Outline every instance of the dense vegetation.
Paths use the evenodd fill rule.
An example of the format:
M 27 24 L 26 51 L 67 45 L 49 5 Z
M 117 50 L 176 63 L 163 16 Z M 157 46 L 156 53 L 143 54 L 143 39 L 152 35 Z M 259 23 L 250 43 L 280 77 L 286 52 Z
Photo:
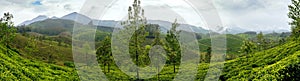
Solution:
M 70 80 L 75 81 L 79 80 L 78 75 L 77 77 L 76 70 L 74 69 L 69 67 L 65 67 L 52 64 L 44 63 L 43 62 L 26 59 L 22 57 L 19 56 L 19 54 L 1 45 L 0 48 L 0 72 L 0 79 L 1 81 L 12 80 L 16 81 L 21 80 Z M 8 50 L 8 52 L 5 51 Z
M 112 45 L 112 33 L 115 28 L 111 27 L 97 26 L 97 29 L 95 37 L 96 47 L 96 56 L 100 66 L 107 79 L 114 81 L 131 81 L 135 80 L 158 81 L 169 81 L 174 79 L 179 72 L 180 66 L 188 67 L 189 69 L 184 72 L 192 72 L 197 71 L 195 79 L 196 81 L 207 79 L 209 80 L 217 77 L 209 77 L 205 78 L 209 69 L 216 71 L 215 68 L 210 68 L 208 67 L 217 65 L 224 62 L 218 62 L 209 64 L 212 57 L 211 39 L 213 38 L 217 39 L 226 37 L 227 52 L 226 60 L 224 63 L 223 71 L 219 79 L 223 81 L 227 80 L 232 81 L 256 80 L 263 81 L 267 80 L 294 81 L 300 81 L 300 41 L 299 43 L 300 17 L 299 0 L 292 0 L 292 5 L 289 6 L 290 11 L 288 15 L 292 20 L 291 24 L 292 28 L 292 32 L 272 33 L 266 34 L 249 31 L 244 33 L 236 34 L 217 34 L 212 37 L 208 34 L 198 33 L 200 32 L 195 33 L 197 40 L 191 40 L 199 43 L 199 50 L 189 50 L 197 55 L 199 54 L 200 61 L 198 65 L 192 67 L 198 67 L 198 69 L 192 69 L 191 64 L 180 65 L 182 55 L 178 38 L 180 37 L 179 33 L 188 31 L 179 31 L 175 29 L 180 25 L 176 21 L 172 23 L 170 29 L 165 32 L 162 32 L 159 24 L 153 24 L 147 23 L 143 13 L 145 13 L 141 6 L 140 0 L 134 0 L 133 5 L 128 8 L 128 19 L 120 24 L 125 28 L 120 30 L 123 32 L 120 36 L 128 35 L 127 29 L 131 29 L 135 30 L 132 36 L 129 40 L 128 46 L 131 59 L 123 60 L 123 62 L 127 62 L 131 61 L 139 67 L 145 67 L 151 64 L 149 52 L 151 48 L 157 45 L 161 45 L 166 52 L 158 55 L 163 56 L 166 60 L 165 64 L 162 68 L 156 67 L 157 73 L 155 76 L 147 79 L 140 78 L 140 69 L 130 68 L 129 70 L 137 74 L 134 76 L 130 76 L 123 72 L 117 65 L 113 57 L 112 52 L 113 47 Z M 83 77 L 79 78 L 73 62 L 72 47 L 72 41 L 73 25 L 76 24 L 82 28 L 92 27 L 95 25 L 90 24 L 84 25 L 71 20 L 55 19 L 49 19 L 33 23 L 27 26 L 20 26 L 15 28 L 11 19 L 14 17 L 9 13 L 5 13 L 3 18 L 0 19 L 0 80 L 2 81 L 12 80 L 16 81 L 21 80 L 46 80 L 65 81 L 92 80 L 89 78 Z M 185 81 L 190 75 L 185 75 L 178 78 L 182 81 Z M 84 70 L 86 76 L 98 76 L 87 74 L 94 71 L 88 70 Z M 84 38 L 86 34 L 92 32 L 85 32 L 74 37 L 83 37 Z M 146 69 L 146 71 L 153 71 L 153 69 Z M 194 59 L 190 59 L 187 61 L 194 61 Z M 126 42 L 125 39 L 120 42 Z M 83 43 L 86 41 L 78 41 Z M 83 47 L 89 47 L 88 45 Z M 84 65 L 79 67 L 85 67 Z
M 274 80 L 274 79 L 286 81 L 294 80 L 295 81 L 299 80 L 300 76 L 299 77 L 299 72 L 300 66 L 299 68 L 300 60 L 300 51 L 299 42 L 289 42 L 285 44 L 274 48 L 273 48 L 252 54 L 247 55 L 233 60 L 227 61 L 225 64 L 224 72 L 221 77 L 220 79 L 223 80 L 234 80 L 232 81 L 239 80 Z

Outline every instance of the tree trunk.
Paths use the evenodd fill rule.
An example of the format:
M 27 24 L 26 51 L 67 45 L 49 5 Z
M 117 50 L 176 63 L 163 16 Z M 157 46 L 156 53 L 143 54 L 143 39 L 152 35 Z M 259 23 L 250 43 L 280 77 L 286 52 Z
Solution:
M 108 74 L 110 71 L 110 64 L 108 62 Z
M 174 60 L 173 61 L 173 66 L 174 74 L 176 71 L 176 64 Z
M 136 42 L 136 58 L 137 70 L 136 68 L 137 72 L 137 79 L 139 79 L 139 62 L 138 58 L 139 56 L 138 51 L 138 47 L 137 43 L 138 45 L 137 39 L 138 41 L 137 37 L 138 37 L 136 33 L 135 44 Z
M 159 66 L 157 66 L 157 81 L 159 81 Z
M 105 75 L 107 72 L 105 68 L 106 68 L 106 63 L 104 63 L 104 71 Z

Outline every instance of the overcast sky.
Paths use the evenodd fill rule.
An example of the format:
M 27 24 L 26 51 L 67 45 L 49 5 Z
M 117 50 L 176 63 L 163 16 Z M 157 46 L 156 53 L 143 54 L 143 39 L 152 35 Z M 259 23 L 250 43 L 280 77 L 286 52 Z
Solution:
M 289 30 L 290 28 L 288 24 L 289 18 L 288 20 L 287 14 L 288 10 L 287 6 L 291 3 L 290 0 L 212 0 L 218 12 L 224 26 L 229 28 L 236 27 L 240 27 L 249 30 L 275 30 L 282 29 Z M 39 15 L 45 15 L 49 17 L 54 17 L 52 16 L 60 17 L 69 13 L 74 12 L 83 12 L 85 11 L 80 11 L 84 4 L 95 4 L 101 7 L 105 8 L 109 8 L 107 11 L 108 16 L 105 16 L 101 19 L 112 20 L 121 20 L 125 16 L 120 14 L 127 14 L 126 10 L 128 6 L 132 3 L 131 0 L 118 0 L 115 4 L 111 5 L 105 5 L 105 0 L 93 0 L 97 2 L 88 3 L 83 0 L 0 0 L 0 13 L 11 12 L 14 16 L 14 21 L 16 25 L 21 23 L 26 20 L 29 20 L 38 16 Z M 182 0 L 143 0 L 142 3 L 146 12 L 146 16 L 150 19 L 161 20 L 174 21 L 173 17 L 178 18 L 180 22 L 185 23 L 191 24 L 196 26 L 200 26 L 205 28 L 204 23 L 199 21 L 200 17 L 194 14 L 198 13 L 193 12 L 193 8 L 204 8 L 203 11 L 211 9 L 203 7 L 205 4 L 205 2 L 193 3 L 193 7 L 186 3 Z M 93 17 L 93 15 L 89 15 L 89 17 Z M 162 13 L 168 13 L 167 15 Z M 175 13 L 170 13 L 173 11 Z

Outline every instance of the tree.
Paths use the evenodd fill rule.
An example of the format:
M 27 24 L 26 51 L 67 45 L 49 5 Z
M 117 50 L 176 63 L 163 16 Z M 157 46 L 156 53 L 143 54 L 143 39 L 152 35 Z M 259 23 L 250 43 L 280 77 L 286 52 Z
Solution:
M 160 38 L 160 30 L 158 25 L 156 26 L 152 26 L 154 30 L 150 32 L 154 33 L 150 35 L 154 35 L 155 38 L 153 43 L 151 45 L 152 47 L 156 45 L 162 45 L 163 44 Z M 159 65 L 156 65 L 157 75 L 157 80 L 159 80 L 159 68 L 160 70 Z M 160 58 L 156 56 L 160 56 L 156 54 L 153 56 L 151 57 L 155 57 L 156 60 Z M 153 64 L 158 64 L 159 63 L 155 63 Z M 148 47 L 149 49 L 147 51 L 151 49 Z
M 240 52 L 248 54 L 255 52 L 255 51 L 257 47 L 258 46 L 254 45 L 256 44 L 250 41 L 243 41 L 243 44 L 240 49 L 242 50 Z
M 148 61 L 146 60 L 145 62 L 144 59 L 139 59 L 146 56 L 148 54 L 144 52 L 145 50 L 145 48 L 143 44 L 145 40 L 147 35 L 148 35 L 148 32 L 145 31 L 146 23 L 147 25 L 146 18 L 144 16 L 144 10 L 142 9 L 140 4 L 141 4 L 140 0 L 134 0 L 133 5 L 128 7 L 128 19 L 120 24 L 127 30 L 133 30 L 135 31 L 132 36 L 129 45 L 131 57 L 135 58 L 133 59 L 137 66 L 142 67 L 140 66 L 144 66 L 148 63 L 144 63 Z M 140 69 L 136 68 L 137 79 L 139 79 L 139 70 Z
M 159 26 L 153 26 L 154 29 L 153 34 L 155 38 L 154 41 L 151 46 L 157 45 L 161 45 L 162 43 L 161 39 L 160 38 L 160 31 Z
M 16 29 L 13 25 L 13 22 L 11 21 L 13 17 L 13 15 L 8 12 L 3 14 L 5 15 L 1 18 L 0 19 L 0 43 L 2 44 L 6 44 L 4 45 L 8 46 L 9 42 L 15 37 Z
M 53 53 L 52 55 L 50 50 L 49 52 L 48 50 L 48 58 L 47 56 L 48 63 L 54 63 L 54 58 Z M 54 46 L 51 44 L 49 44 L 49 49 L 54 49 Z M 51 51 L 56 51 L 57 50 L 53 50 Z
M 265 40 L 262 32 L 261 32 L 255 37 L 257 38 L 258 50 L 265 50 L 267 45 L 266 44 L 266 40 Z
M 16 31 L 15 27 L 13 26 L 13 22 L 11 21 L 13 17 L 13 15 L 8 12 L 3 14 L 5 15 L 1 18 L 0 19 L 0 44 L 4 44 L 6 47 L 10 48 L 8 44 L 14 39 Z M 8 50 L 6 50 L 6 53 L 8 53 Z
M 291 34 L 292 39 L 299 38 L 300 34 L 300 4 L 299 0 L 292 0 L 292 4 L 288 6 L 289 10 L 288 16 L 291 20 L 292 18 L 292 21 L 290 23 L 292 31 L 292 36 Z
M 107 36 L 106 36 L 104 40 L 102 42 L 101 40 L 101 45 L 97 50 L 96 55 L 97 53 L 97 58 L 99 62 L 103 63 L 104 67 L 104 73 L 108 72 L 109 74 L 110 70 L 110 66 L 112 65 L 110 65 L 113 61 L 113 59 L 111 49 L 111 38 Z M 105 71 L 105 66 L 107 66 L 107 71 Z
M 28 39 L 27 44 L 25 47 L 26 51 L 28 51 L 28 53 L 32 54 L 36 54 L 34 53 L 38 52 L 38 51 L 37 47 L 38 49 L 37 44 L 37 40 L 33 38 L 35 37 L 29 37 L 29 41 Z
M 211 58 L 211 54 L 212 50 L 211 47 L 209 47 L 205 50 L 207 51 L 205 58 L 207 59 L 205 59 L 206 63 L 209 63 Z
M 167 51 L 170 63 L 173 64 L 173 70 L 175 74 L 176 71 L 176 65 L 180 60 L 181 53 L 179 52 L 181 52 L 180 49 L 179 41 L 176 39 L 179 38 L 179 33 L 181 32 L 176 30 L 176 28 L 180 25 L 177 23 L 177 19 L 176 18 L 173 24 L 172 22 L 172 27 L 167 33 L 166 39 L 165 37 L 167 43 L 165 44 L 166 48 L 165 48 Z

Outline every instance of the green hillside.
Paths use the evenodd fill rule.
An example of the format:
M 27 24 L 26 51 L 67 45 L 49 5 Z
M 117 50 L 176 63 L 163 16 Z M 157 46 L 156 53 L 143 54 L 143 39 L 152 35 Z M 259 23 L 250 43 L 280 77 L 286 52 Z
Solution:
M 278 46 L 274 48 L 252 54 L 232 60 L 228 61 L 225 63 L 225 67 L 222 74 L 220 79 L 223 80 L 230 80 L 234 81 L 241 80 L 257 80 L 261 81 L 270 80 L 274 80 L 274 79 L 286 81 L 292 81 L 290 80 L 299 81 L 300 79 L 300 71 L 299 73 L 300 67 L 300 43 L 296 42 L 289 42 L 281 46 Z
M 73 61 L 72 50 L 71 46 L 65 42 L 51 41 L 52 40 L 58 39 L 63 40 L 63 37 L 58 38 L 52 37 L 47 36 L 39 37 L 32 38 L 32 36 L 23 36 L 19 34 L 17 34 L 14 40 L 11 41 L 14 43 L 11 43 L 12 48 L 14 48 L 19 52 L 20 56 L 24 57 L 24 58 L 37 60 L 49 63 L 53 63 L 55 64 L 62 65 L 65 63 L 63 62 Z M 38 39 L 40 38 L 44 39 L 42 40 Z M 51 49 L 53 50 L 48 50 Z M 23 41 L 20 41 L 21 40 Z
M 81 25 L 75 22 L 70 20 L 56 19 L 47 19 L 47 20 L 36 22 L 29 25 L 26 27 L 31 27 L 31 29 L 34 33 L 35 32 L 43 34 L 52 35 L 57 35 L 61 33 L 61 32 L 65 32 L 67 31 L 71 32 L 73 29 L 74 24 L 76 24 Z
M 226 36 L 227 46 L 227 54 L 238 54 L 238 50 L 239 52 L 241 45 L 242 47 L 243 41 L 244 39 L 238 36 L 230 34 L 226 34 L 228 35 L 220 35 L 212 38 L 216 39 Z M 203 39 L 200 39 L 199 42 L 199 46 L 201 51 L 205 52 L 206 49 L 210 46 L 211 46 L 211 38 L 207 38 Z
M 27 30 L 25 29 L 27 28 L 18 28 L 23 30 L 19 30 L 19 31 L 28 31 L 28 29 L 32 31 L 30 32 L 34 32 L 46 35 L 49 35 L 53 36 L 58 35 L 65 32 L 73 32 L 73 28 L 75 24 L 79 27 L 84 27 L 82 28 L 91 27 L 91 25 L 85 25 L 78 23 L 74 21 L 61 19 L 46 19 L 48 20 L 40 21 L 36 22 L 31 24 L 25 27 L 28 27 Z M 105 32 L 111 32 L 115 29 L 113 27 L 99 26 L 97 26 L 97 30 Z
M 66 80 L 71 81 L 75 81 L 79 80 L 79 79 L 74 69 L 66 67 L 49 64 L 37 61 L 36 61 L 25 59 L 19 56 L 19 54 L 0 45 L 0 80 L 3 81 L 20 81 L 18 80 L 27 81 L 32 81 L 47 80 L 66 81 Z M 4 52 L 8 51 L 8 53 L 7 54 Z

